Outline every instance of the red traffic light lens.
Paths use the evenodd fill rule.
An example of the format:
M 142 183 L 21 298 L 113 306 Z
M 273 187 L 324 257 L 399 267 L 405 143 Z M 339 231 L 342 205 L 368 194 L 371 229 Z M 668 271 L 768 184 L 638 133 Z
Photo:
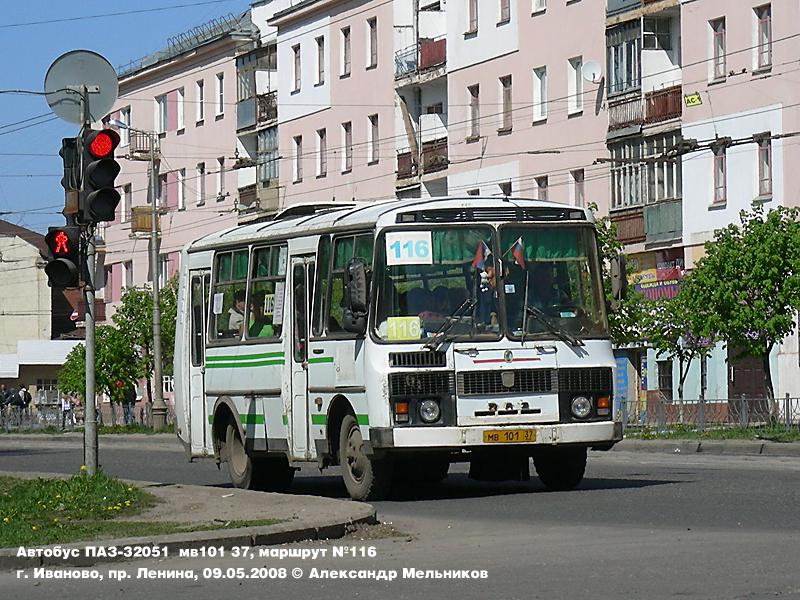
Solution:
M 52 251 L 54 256 L 65 255 L 69 254 L 69 236 L 63 231 L 57 231 L 52 239 Z
M 89 143 L 88 149 L 91 155 L 96 158 L 104 158 L 112 152 L 115 146 L 114 141 L 111 135 L 104 131 L 105 132 L 98 132 Z

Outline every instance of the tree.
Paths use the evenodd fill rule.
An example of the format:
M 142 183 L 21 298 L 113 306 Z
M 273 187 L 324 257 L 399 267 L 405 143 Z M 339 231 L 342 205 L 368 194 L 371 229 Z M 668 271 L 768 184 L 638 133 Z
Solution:
M 122 297 L 120 306 L 111 318 L 122 333 L 137 350 L 137 361 L 140 371 L 147 381 L 148 398 L 152 403 L 153 345 L 153 329 L 152 292 L 148 285 L 137 288 L 129 288 Z M 174 353 L 175 327 L 177 303 L 177 277 L 173 277 L 160 289 L 159 302 L 161 322 L 162 372 L 166 376 L 172 373 L 172 365 Z
M 134 349 L 127 338 L 117 329 L 108 325 L 101 325 L 96 328 L 95 343 L 95 388 L 98 393 L 107 393 L 112 404 L 112 423 L 116 422 L 115 404 L 123 401 L 123 390 L 134 383 L 140 375 Z M 61 391 L 80 395 L 85 398 L 85 361 L 86 353 L 84 344 L 78 344 L 68 355 L 58 375 L 58 386 Z
M 642 324 L 649 308 L 646 298 L 639 292 L 629 289 L 627 296 L 614 311 L 610 311 L 609 318 L 609 323 L 612 340 L 614 344 L 620 346 L 643 340 Z M 611 259 L 622 253 L 623 245 L 617 238 L 617 226 L 606 216 L 601 218 L 596 218 L 596 228 L 599 254 L 602 270 L 603 283 L 607 306 L 611 306 L 613 298 L 611 287 Z M 597 204 L 590 204 L 589 208 L 596 214 Z
M 657 356 L 666 355 L 669 359 L 678 359 L 679 369 L 678 397 L 682 407 L 684 396 L 684 385 L 692 362 L 709 354 L 713 347 L 707 327 L 709 317 L 707 309 L 697 303 L 694 296 L 699 290 L 694 278 L 690 275 L 682 283 L 676 296 L 649 302 L 649 310 L 645 311 L 643 330 L 646 338 L 656 350 Z
M 730 347 L 742 349 L 743 354 L 762 358 L 765 377 L 764 385 L 769 399 L 774 399 L 774 390 L 769 361 L 769 356 L 775 345 L 792 332 L 795 325 L 794 317 L 800 305 L 800 226 L 798 209 L 780 207 L 765 214 L 762 206 L 754 204 L 752 212 L 740 211 L 741 225 L 732 224 L 715 232 L 714 239 L 705 245 L 706 256 L 699 261 L 692 275 L 697 285 L 690 311 L 702 306 L 708 313 L 706 331 L 718 334 Z

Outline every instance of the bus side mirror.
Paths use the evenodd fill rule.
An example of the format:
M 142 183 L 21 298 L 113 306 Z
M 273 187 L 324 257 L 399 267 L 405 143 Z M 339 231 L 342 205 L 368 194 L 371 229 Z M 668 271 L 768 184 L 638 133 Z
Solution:
M 611 280 L 612 302 L 612 309 L 616 311 L 627 296 L 627 284 L 626 261 L 624 255 L 620 254 L 615 256 L 611 260 Z
M 362 335 L 366 332 L 366 326 L 368 303 L 367 276 L 367 267 L 365 261 L 359 258 L 353 258 L 347 264 L 344 276 L 344 298 L 345 302 L 343 327 L 346 331 Z

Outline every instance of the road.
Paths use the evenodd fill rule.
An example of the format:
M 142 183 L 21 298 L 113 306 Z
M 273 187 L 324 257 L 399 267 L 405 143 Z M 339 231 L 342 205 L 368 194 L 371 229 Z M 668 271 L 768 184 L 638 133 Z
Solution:
M 0 586 L 6 598 L 62 597 L 103 598 L 123 590 L 128 598 L 216 599 L 223 590 L 277 597 L 360 597 L 484 599 L 577 598 L 607 599 L 626 598 L 800 598 L 800 508 L 800 462 L 796 458 L 716 456 L 613 452 L 591 453 L 587 476 L 578 491 L 549 493 L 538 482 L 486 484 L 469 481 L 459 465 L 444 484 L 430 488 L 401 491 L 397 498 L 376 504 L 380 519 L 392 523 L 401 535 L 362 541 L 355 537 L 343 542 L 299 544 L 303 548 L 324 548 L 344 544 L 376 548 L 376 558 L 321 558 L 314 561 L 257 559 L 244 563 L 239 559 L 173 559 L 106 566 L 125 569 L 135 577 L 137 568 L 194 569 L 199 575 L 206 568 L 273 566 L 304 569 L 303 578 L 273 581 L 188 581 L 139 580 L 94 582 L 17 580 L 13 574 L 0 574 Z M 108 473 L 135 479 L 226 486 L 228 477 L 209 462 L 189 463 L 171 443 L 156 441 L 148 443 L 109 443 L 101 446 L 101 462 Z M 80 444 L 68 442 L 9 442 L 0 436 L 0 470 L 74 472 L 80 463 Z M 401 579 L 394 581 L 309 579 L 310 569 L 404 569 L 486 569 L 489 578 L 483 580 Z M 310 469 L 300 472 L 293 492 L 343 497 L 345 492 L 337 477 Z

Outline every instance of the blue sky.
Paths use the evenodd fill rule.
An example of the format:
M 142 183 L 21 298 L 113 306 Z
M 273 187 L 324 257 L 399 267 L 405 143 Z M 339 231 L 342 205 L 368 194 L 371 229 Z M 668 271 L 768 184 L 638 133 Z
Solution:
M 248 0 L 142 0 L 136 2 L 87 0 L 56 2 L 52 0 L 26 0 L 22 2 L 2 0 L 0 18 L 0 90 L 18 89 L 41 91 L 48 67 L 60 55 L 73 49 L 88 49 L 103 55 L 116 67 L 164 47 L 168 38 L 217 17 L 246 10 L 250 4 Z M 58 119 L 47 121 L 53 116 L 43 96 L 0 94 L 0 218 L 44 233 L 49 225 L 62 225 L 63 189 L 60 185 L 62 163 L 58 154 L 62 138 L 77 135 L 77 126 Z M 115 16 L 100 16 L 112 13 L 167 8 L 176 8 Z M 46 156 L 24 156 L 24 154 L 42 154 Z M 51 21 L 32 25 L 19 24 Z

